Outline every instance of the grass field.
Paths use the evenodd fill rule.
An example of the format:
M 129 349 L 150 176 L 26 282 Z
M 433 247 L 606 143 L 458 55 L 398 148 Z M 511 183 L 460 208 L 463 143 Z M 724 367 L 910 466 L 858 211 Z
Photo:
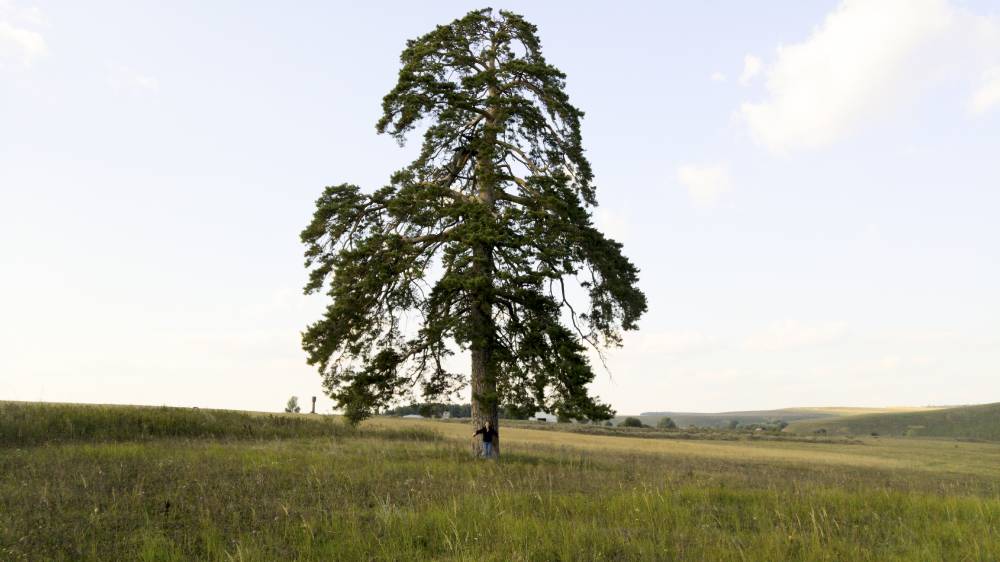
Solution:
M 687 427 L 691 426 L 721 428 L 726 427 L 732 420 L 747 425 L 765 423 L 776 420 L 782 420 L 789 423 L 797 421 L 825 419 L 848 415 L 930 411 L 939 408 L 927 407 L 799 407 L 768 410 L 739 411 L 712 413 L 672 412 L 649 412 L 633 416 L 639 418 L 643 423 L 653 426 L 663 417 L 670 417 L 679 427 Z M 615 417 L 615 422 L 620 424 L 627 416 Z
M 820 431 L 827 434 L 842 435 L 868 435 L 972 439 L 1000 441 L 1000 403 L 928 410 L 848 415 L 842 417 L 794 422 L 787 429 L 788 433 L 805 434 L 815 434 Z
M 0 403 L 0 560 L 747 560 L 1000 560 L 1000 444 L 913 439 L 866 438 L 854 441 L 713 441 L 633 438 L 517 428 L 502 428 L 503 461 L 489 462 L 469 458 L 470 428 L 461 424 L 377 418 L 354 430 L 331 418 L 152 408 L 16 405 Z M 100 431 L 97 419 L 104 419 L 115 431 Z

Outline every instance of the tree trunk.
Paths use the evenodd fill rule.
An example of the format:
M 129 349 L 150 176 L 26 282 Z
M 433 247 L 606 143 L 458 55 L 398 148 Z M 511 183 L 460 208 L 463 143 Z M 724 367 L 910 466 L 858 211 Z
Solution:
M 493 456 L 499 458 L 499 447 L 498 400 L 496 380 L 496 369 L 493 361 L 492 352 L 495 337 L 492 315 L 492 300 L 489 286 L 479 288 L 480 293 L 473 298 L 473 305 L 470 312 L 473 335 L 470 347 L 471 353 L 471 414 L 474 431 L 484 428 L 488 421 L 497 433 L 493 439 Z M 479 245 L 474 250 L 475 267 L 492 285 L 492 252 L 487 246 Z M 484 447 L 481 436 L 475 436 L 473 450 L 476 456 L 482 456 Z
M 488 282 L 479 287 L 479 294 L 474 296 L 471 317 L 473 335 L 471 346 L 471 414 L 474 431 L 484 428 L 488 421 L 496 433 L 492 442 L 494 458 L 499 458 L 499 428 L 496 366 L 493 361 L 492 352 L 495 341 L 495 328 L 492 315 L 493 305 L 493 282 L 494 266 L 492 249 L 488 244 L 480 243 L 473 247 L 474 269 Z M 477 148 L 475 177 L 479 201 L 492 212 L 496 209 L 495 190 L 497 179 L 494 158 L 497 136 L 497 110 L 494 102 L 498 93 L 497 84 L 489 84 L 488 95 L 491 101 L 490 110 L 485 120 L 482 142 Z M 484 448 L 482 439 L 477 435 L 473 447 L 476 456 L 481 456 Z M 490 69 L 495 68 L 495 50 L 487 64 Z
M 471 414 L 474 431 L 485 427 L 488 421 L 496 432 L 499 428 L 498 411 L 496 396 L 496 380 L 490 373 L 489 349 L 473 347 L 471 353 L 472 357 L 471 366 L 471 381 L 472 405 Z M 473 446 L 475 456 L 482 456 L 484 447 L 481 436 L 475 436 Z M 499 444 L 499 433 L 493 437 L 493 456 L 498 458 L 500 453 Z

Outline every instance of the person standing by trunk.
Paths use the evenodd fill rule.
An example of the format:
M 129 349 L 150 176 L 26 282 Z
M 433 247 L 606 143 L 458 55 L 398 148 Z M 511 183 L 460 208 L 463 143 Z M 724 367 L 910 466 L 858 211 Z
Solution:
M 497 431 L 492 426 L 492 422 L 487 422 L 485 427 L 481 428 L 474 433 L 474 436 L 482 434 L 483 443 L 483 456 L 490 459 L 493 455 L 493 443 L 496 436 L 497 438 Z

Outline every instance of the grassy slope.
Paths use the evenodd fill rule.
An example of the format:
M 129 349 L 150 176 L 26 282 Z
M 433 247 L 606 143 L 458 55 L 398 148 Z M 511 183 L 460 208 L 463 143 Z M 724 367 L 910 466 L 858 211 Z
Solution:
M 670 417 L 681 427 L 697 426 L 702 427 L 725 427 L 733 420 L 746 424 L 764 423 L 775 420 L 783 420 L 789 423 L 802 420 L 821 419 L 853 414 L 880 413 L 907 411 L 927 411 L 935 408 L 909 407 L 875 408 L 853 407 L 801 407 L 770 410 L 740 411 L 711 413 L 689 412 L 647 412 L 636 416 L 644 423 L 654 426 L 663 417 Z M 629 416 L 618 416 L 615 421 L 620 422 Z
M 911 436 L 977 439 L 1000 441 L 1000 403 L 940 409 L 929 411 L 918 411 L 877 414 L 852 415 L 829 419 L 802 421 L 791 424 L 786 430 L 793 433 L 810 434 L 820 430 L 839 435 L 868 435 L 874 433 L 885 436 Z
M 13 402 L 0 402 L 0 446 L 27 446 L 45 443 L 78 441 L 95 442 L 130 440 L 145 440 L 170 437 L 217 439 L 255 439 L 332 436 L 345 430 L 343 424 L 334 424 L 331 418 L 322 416 L 271 414 L 224 410 L 159 407 Z
M 503 429 L 503 462 L 493 463 L 469 459 L 470 428 L 460 424 L 382 418 L 323 437 L 246 438 L 234 423 L 232 437 L 156 438 L 137 430 L 135 440 L 0 446 L 0 559 L 275 560 L 435 559 L 450 560 L 901 560 L 1000 560 L 1000 444 L 865 438 L 861 444 L 782 442 L 711 442 L 635 439 L 512 428 Z M 21 419 L 45 424 L 51 410 L 39 409 Z M 9 421 L 0 410 L 0 426 Z
M 943 407 L 935 406 L 896 406 L 892 407 L 806 407 L 788 408 L 783 411 L 796 412 L 808 412 L 828 414 L 839 416 L 844 415 L 876 414 L 885 413 L 912 412 L 923 412 L 943 409 Z
M 627 417 L 638 417 L 643 423 L 653 426 L 663 417 L 670 417 L 680 427 L 699 427 L 722 428 L 727 427 L 732 419 L 744 424 L 764 423 L 775 420 L 782 420 L 789 422 L 798 420 L 828 417 L 833 415 L 816 412 L 804 412 L 788 410 L 766 410 L 764 411 L 730 412 L 710 413 L 682 412 L 650 412 L 641 414 L 637 416 L 618 416 L 614 419 L 615 423 L 619 423 Z

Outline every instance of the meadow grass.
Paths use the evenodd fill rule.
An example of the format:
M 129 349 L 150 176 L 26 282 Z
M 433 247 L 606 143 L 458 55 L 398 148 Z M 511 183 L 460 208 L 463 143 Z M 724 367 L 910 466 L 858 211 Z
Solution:
M 644 423 L 655 427 L 662 417 L 670 417 L 679 427 L 718 428 L 726 428 L 733 420 L 743 425 L 766 424 L 776 420 L 791 422 L 818 419 L 824 419 L 848 415 L 906 412 L 918 412 L 929 411 L 940 408 L 929 407 L 795 407 L 771 410 L 737 411 L 710 413 L 678 412 L 651 412 L 632 416 L 621 415 L 614 418 L 615 425 L 619 424 L 629 417 L 635 417 Z
M 820 432 L 826 434 L 849 435 L 869 435 L 874 434 L 892 436 L 956 438 L 1000 441 L 1000 403 L 978 405 L 920 411 L 909 411 L 852 415 L 829 419 L 797 421 L 792 423 L 787 429 L 788 433 L 813 434 Z
M 1000 560 L 1000 446 L 994 444 L 870 439 L 858 444 L 646 440 L 512 428 L 503 431 L 501 463 L 470 459 L 468 426 L 382 418 L 323 436 L 250 438 L 172 437 L 61 442 L 0 446 L 0 560 L 724 560 Z
M 79 441 L 96 442 L 147 440 L 163 438 L 183 438 L 229 440 L 247 440 L 344 436 L 357 430 L 331 416 L 274 414 L 253 412 L 189 408 L 103 405 L 48 403 L 0 402 L 0 446 L 25 446 Z M 385 427 L 383 431 L 394 431 L 399 428 Z
M 848 436 L 833 436 L 810 434 L 798 434 L 784 433 L 777 429 L 770 430 L 742 428 L 733 430 L 716 427 L 693 427 L 666 429 L 651 427 L 604 426 L 597 424 L 575 423 L 553 423 L 528 420 L 502 420 L 506 428 L 524 428 L 540 431 L 586 434 L 602 436 L 627 437 L 649 439 L 690 439 L 702 441 L 710 440 L 731 441 L 751 440 L 766 441 L 791 441 L 841 443 L 852 443 L 857 441 Z M 451 419 L 434 421 L 466 426 L 470 423 L 469 419 Z

